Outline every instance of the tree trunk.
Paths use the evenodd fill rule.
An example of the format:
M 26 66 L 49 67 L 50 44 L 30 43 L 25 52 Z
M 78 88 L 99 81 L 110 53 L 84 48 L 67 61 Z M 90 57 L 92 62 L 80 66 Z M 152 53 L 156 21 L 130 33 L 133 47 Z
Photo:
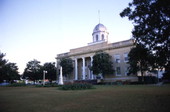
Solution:
M 144 83 L 144 79 L 143 72 L 141 69 L 141 71 L 142 83 Z

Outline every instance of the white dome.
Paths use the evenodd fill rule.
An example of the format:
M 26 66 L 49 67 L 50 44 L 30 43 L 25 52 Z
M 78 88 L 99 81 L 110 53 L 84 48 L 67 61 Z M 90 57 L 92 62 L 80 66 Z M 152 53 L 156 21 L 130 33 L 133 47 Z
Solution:
M 99 23 L 99 24 L 96 25 L 94 29 L 92 34 L 93 38 L 93 44 L 102 43 L 103 42 L 107 42 L 108 41 L 108 37 L 109 33 L 107 30 L 107 29 L 104 25 Z
M 93 33 L 102 32 L 107 32 L 107 28 L 102 24 L 98 23 L 100 24 L 96 25 L 93 31 Z

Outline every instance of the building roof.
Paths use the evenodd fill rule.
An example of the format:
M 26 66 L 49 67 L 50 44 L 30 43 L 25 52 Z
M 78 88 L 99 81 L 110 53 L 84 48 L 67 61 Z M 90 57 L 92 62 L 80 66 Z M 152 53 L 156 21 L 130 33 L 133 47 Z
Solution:
M 73 49 L 70 49 L 70 52 L 68 52 L 60 54 L 57 55 L 56 59 L 59 59 L 63 57 L 76 56 L 84 54 L 93 53 L 95 53 L 102 50 L 103 51 L 107 50 L 116 49 L 127 47 L 133 47 L 134 45 L 134 40 L 132 39 L 128 39 L 130 40 L 126 40 L 114 43 L 109 43 L 109 44 L 106 42 L 98 44 L 96 44 L 88 46 L 81 47 Z
M 100 32 L 107 32 L 107 28 L 102 24 L 100 23 L 96 25 L 93 31 L 93 33 Z

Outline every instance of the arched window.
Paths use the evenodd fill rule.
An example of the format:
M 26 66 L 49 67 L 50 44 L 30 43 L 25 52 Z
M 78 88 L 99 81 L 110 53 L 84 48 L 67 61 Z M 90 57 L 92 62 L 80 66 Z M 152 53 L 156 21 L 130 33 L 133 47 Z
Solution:
M 102 34 L 102 40 L 104 40 L 104 34 Z
M 98 35 L 96 35 L 96 41 L 98 41 Z

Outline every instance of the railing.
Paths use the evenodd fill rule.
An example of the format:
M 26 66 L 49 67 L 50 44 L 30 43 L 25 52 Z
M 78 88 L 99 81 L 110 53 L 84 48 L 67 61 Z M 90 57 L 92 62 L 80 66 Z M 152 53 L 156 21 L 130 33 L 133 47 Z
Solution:
M 64 57 L 69 55 L 69 52 L 66 53 L 58 54 L 57 57 Z
M 107 42 L 105 39 L 103 40 L 96 41 L 94 42 L 88 43 L 88 45 L 92 45 L 104 42 Z
M 133 41 L 132 40 L 128 40 L 126 41 L 114 43 L 111 45 L 114 47 L 118 47 L 123 46 L 132 45 L 133 43 Z

